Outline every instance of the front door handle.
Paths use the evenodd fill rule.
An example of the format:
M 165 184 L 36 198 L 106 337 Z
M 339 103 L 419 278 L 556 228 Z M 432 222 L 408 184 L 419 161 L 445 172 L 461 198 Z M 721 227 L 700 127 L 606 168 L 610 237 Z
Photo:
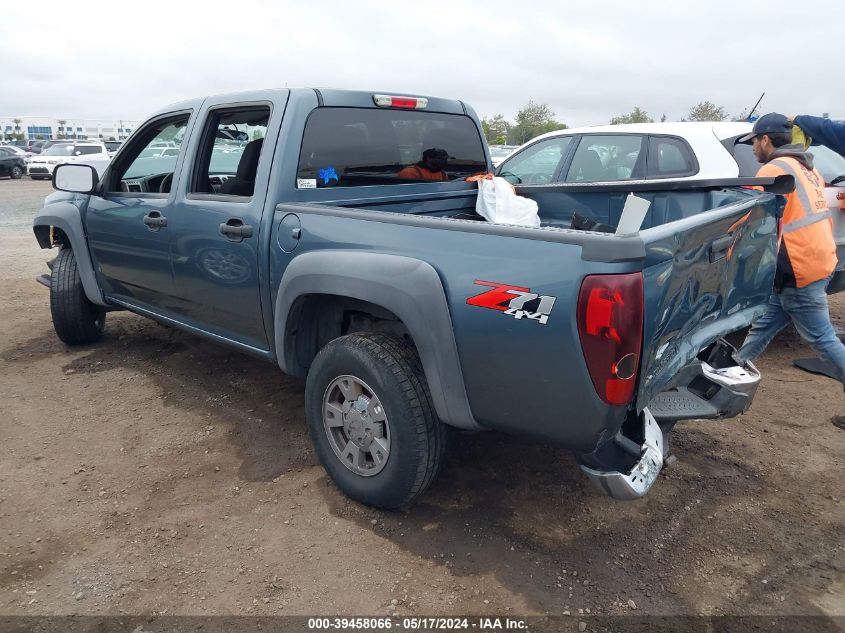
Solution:
M 253 233 L 253 227 L 250 225 L 244 224 L 242 220 L 238 218 L 232 218 L 225 223 L 221 223 L 219 229 L 221 234 L 225 235 L 230 240 L 238 242 L 246 238 L 252 237 Z
M 162 216 L 159 211 L 152 211 L 143 217 L 144 224 L 152 230 L 156 231 L 163 227 L 167 226 L 167 218 Z

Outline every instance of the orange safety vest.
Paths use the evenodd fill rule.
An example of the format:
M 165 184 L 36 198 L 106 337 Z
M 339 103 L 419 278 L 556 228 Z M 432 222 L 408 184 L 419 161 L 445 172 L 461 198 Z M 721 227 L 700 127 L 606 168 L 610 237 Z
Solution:
M 421 165 L 414 165 L 403 168 L 397 175 L 397 177 L 402 178 L 421 180 L 444 181 L 448 181 L 449 177 L 447 173 L 443 171 L 433 171 Z
M 824 179 L 816 169 L 809 170 L 793 157 L 786 156 L 773 159 L 762 166 L 757 175 L 763 177 L 790 175 L 795 179 L 795 190 L 788 194 L 783 217 L 783 243 L 795 280 L 796 287 L 801 288 L 830 276 L 837 265 L 836 247 L 833 235 L 831 214 L 825 198 Z

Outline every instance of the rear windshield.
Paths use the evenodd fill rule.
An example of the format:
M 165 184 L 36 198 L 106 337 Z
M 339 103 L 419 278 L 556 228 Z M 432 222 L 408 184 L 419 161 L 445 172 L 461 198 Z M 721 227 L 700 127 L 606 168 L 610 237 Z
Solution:
M 826 183 L 830 183 L 839 176 L 845 175 L 845 158 L 824 146 L 812 145 L 807 152 L 813 155 L 815 168 L 819 170 Z M 735 143 L 733 155 L 739 166 L 739 177 L 754 177 L 759 170 L 761 165 L 754 156 L 751 145 Z
M 98 154 L 102 152 L 102 149 L 98 146 L 76 146 L 74 153 L 78 153 L 82 155 Z
M 483 145 L 479 132 L 472 119 L 467 116 L 415 111 L 355 108 L 324 108 L 313 110 L 306 123 L 297 173 L 297 188 L 314 188 L 454 180 L 487 170 Z

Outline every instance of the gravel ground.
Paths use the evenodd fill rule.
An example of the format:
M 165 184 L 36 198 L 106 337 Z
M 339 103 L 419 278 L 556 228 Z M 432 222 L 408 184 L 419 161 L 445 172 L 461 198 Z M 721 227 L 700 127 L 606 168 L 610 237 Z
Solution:
M 830 416 L 845 412 L 845 399 L 837 382 L 793 369 L 792 358 L 812 355 L 791 330 L 783 334 L 759 362 L 765 377 L 750 413 L 730 421 L 696 421 L 679 425 L 672 440 L 678 461 L 662 475 L 645 500 L 628 503 L 610 501 L 591 487 L 567 451 L 494 433 L 458 437 L 442 475 L 422 501 L 404 512 L 382 512 L 356 504 L 339 494 L 316 461 L 303 421 L 303 382 L 286 377 L 274 366 L 127 313 L 110 313 L 104 341 L 93 346 L 68 349 L 52 333 L 47 290 L 34 281 L 52 254 L 38 248 L 28 224 L 50 184 L 0 180 L 0 435 L 5 453 L 0 463 L 0 615 L 124 614 L 241 615 L 314 614 L 367 615 L 511 614 L 588 616 L 625 614 L 678 615 L 845 616 L 845 487 L 845 433 L 829 423 Z M 837 325 L 845 314 L 845 295 L 830 300 Z

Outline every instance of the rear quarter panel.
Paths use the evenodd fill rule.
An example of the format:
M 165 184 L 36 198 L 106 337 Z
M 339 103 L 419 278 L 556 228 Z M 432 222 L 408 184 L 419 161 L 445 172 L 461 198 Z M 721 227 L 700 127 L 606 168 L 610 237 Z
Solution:
M 591 452 L 598 442 L 615 434 L 624 417 L 625 407 L 609 407 L 595 393 L 580 348 L 575 314 L 581 282 L 585 274 L 625 272 L 638 269 L 638 262 L 608 264 L 581 260 L 581 246 L 548 241 L 423 227 L 399 226 L 389 223 L 305 213 L 299 213 L 303 233 L 293 255 L 320 249 L 361 250 L 421 259 L 435 268 L 444 286 L 468 398 L 475 419 L 482 426 L 516 434 L 532 436 L 582 452 Z M 505 314 L 502 310 L 467 304 L 467 300 L 492 289 L 478 281 L 516 286 L 536 294 L 555 298 L 546 323 Z M 271 287 L 277 289 L 290 256 L 277 247 L 271 253 Z

